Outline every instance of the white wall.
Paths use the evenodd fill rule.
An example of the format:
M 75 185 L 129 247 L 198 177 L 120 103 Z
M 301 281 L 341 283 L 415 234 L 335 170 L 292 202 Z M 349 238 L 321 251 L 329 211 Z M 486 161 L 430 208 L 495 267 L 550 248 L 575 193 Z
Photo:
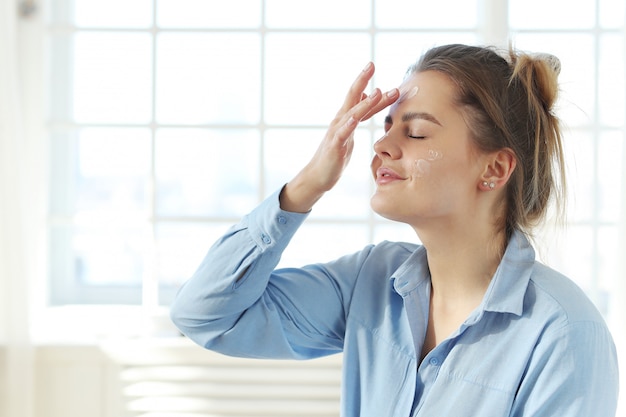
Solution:
M 115 390 L 120 367 L 116 365 L 96 346 L 37 346 L 35 350 L 35 358 L 34 417 L 121 417 L 120 408 L 121 392 Z

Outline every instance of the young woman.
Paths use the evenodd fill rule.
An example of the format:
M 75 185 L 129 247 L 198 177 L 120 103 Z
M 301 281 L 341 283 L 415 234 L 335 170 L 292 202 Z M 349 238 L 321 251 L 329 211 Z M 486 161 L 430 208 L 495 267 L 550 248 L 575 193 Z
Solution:
M 208 349 L 234 356 L 307 359 L 343 351 L 342 417 L 472 416 L 607 417 L 615 415 L 617 396 L 617 360 L 612 338 L 600 314 L 579 288 L 566 277 L 536 261 L 527 236 L 545 216 L 549 201 L 560 198 L 564 189 L 560 130 L 552 109 L 557 93 L 558 60 L 550 56 L 531 56 L 510 51 L 506 58 L 490 48 L 447 44 L 430 50 L 409 70 L 400 88 L 383 94 L 377 89 L 368 96 L 363 92 L 375 70 L 370 62 L 358 77 L 314 156 L 299 174 L 238 223 L 213 246 L 193 277 L 181 289 L 171 309 L 172 319 L 185 335 Z M 384 136 L 375 143 L 371 169 L 377 185 L 370 205 L 380 215 L 412 226 L 423 245 L 383 242 L 329 263 L 309 265 L 298 269 L 275 269 L 285 247 L 317 200 L 336 184 L 350 158 L 356 125 L 388 107 Z

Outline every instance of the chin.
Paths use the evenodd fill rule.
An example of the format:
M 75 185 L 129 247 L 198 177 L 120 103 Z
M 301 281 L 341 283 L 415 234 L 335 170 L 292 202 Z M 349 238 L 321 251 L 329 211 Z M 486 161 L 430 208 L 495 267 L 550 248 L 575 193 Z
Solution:
M 398 210 L 398 205 L 383 199 L 379 197 L 381 196 L 373 195 L 370 201 L 370 205 L 373 211 L 380 216 L 389 220 L 402 222 L 403 218 L 399 215 Z

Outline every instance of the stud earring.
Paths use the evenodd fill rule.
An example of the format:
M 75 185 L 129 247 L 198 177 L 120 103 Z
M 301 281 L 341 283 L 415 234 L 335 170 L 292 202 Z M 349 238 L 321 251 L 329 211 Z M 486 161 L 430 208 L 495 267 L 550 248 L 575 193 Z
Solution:
M 483 187 L 489 187 L 490 191 L 491 190 L 495 189 L 496 184 L 494 182 L 490 182 L 488 183 L 487 181 L 483 181 L 482 184 Z

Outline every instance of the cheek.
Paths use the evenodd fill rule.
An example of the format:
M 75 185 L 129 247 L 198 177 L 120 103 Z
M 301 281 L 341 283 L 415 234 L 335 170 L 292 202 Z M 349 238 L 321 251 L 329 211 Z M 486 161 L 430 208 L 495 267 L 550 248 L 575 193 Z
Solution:
M 419 159 L 414 162 L 412 169 L 413 176 L 416 178 L 423 178 L 429 176 L 431 171 L 431 163 L 424 159 Z
M 424 178 L 430 176 L 433 169 L 437 169 L 439 166 L 443 165 L 443 154 L 440 150 L 429 149 L 427 153 L 421 158 L 415 159 L 410 169 L 411 172 L 415 178 Z

